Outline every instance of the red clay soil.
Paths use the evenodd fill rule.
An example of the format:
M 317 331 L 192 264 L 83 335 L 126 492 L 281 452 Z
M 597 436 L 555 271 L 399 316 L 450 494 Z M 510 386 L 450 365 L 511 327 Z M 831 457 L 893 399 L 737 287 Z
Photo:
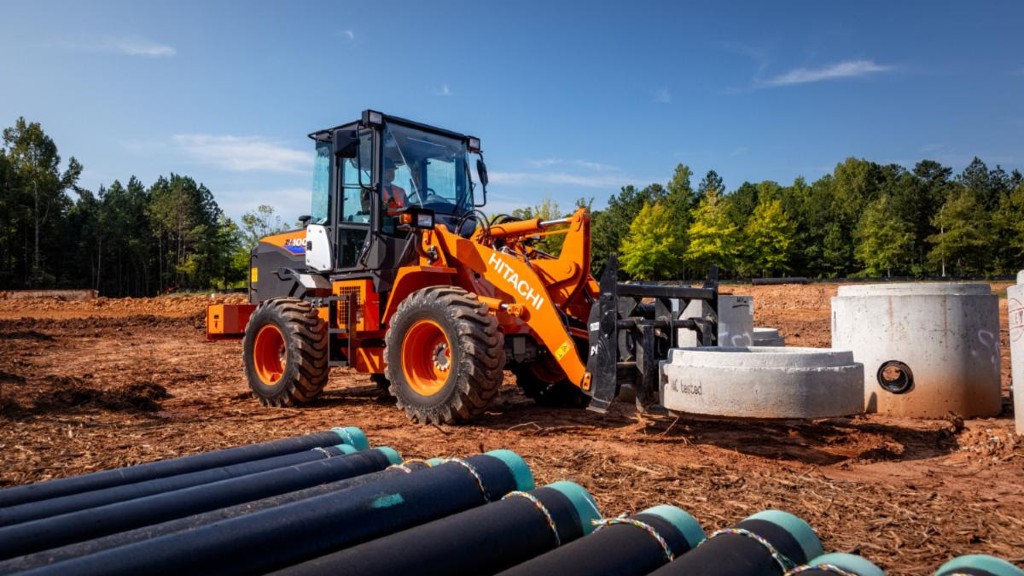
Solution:
M 374 445 L 391 445 L 407 457 L 463 456 L 500 447 L 515 450 L 530 463 L 539 485 L 566 478 L 591 490 L 606 517 L 670 503 L 692 512 L 708 532 L 730 525 L 757 511 L 773 508 L 794 512 L 816 528 L 827 550 L 859 553 L 893 574 L 930 574 L 947 559 L 964 554 L 992 554 L 1024 566 L 1024 438 L 1014 435 L 1009 396 L 1006 300 L 1001 298 L 1004 412 L 992 419 L 907 420 L 871 416 L 810 421 L 739 421 L 638 415 L 630 403 L 617 403 L 608 414 L 538 407 L 519 393 L 510 376 L 491 410 L 470 424 L 455 426 L 416 426 L 377 392 L 367 376 L 336 369 L 322 397 L 303 408 L 266 409 L 250 396 L 242 372 L 240 342 L 206 342 L 202 315 L 210 297 L 163 297 L 150 299 L 68 301 L 0 300 L 0 488 L 350 425 L 363 428 Z M 733 286 L 723 291 L 754 295 L 756 325 L 778 328 L 790 346 L 829 346 L 830 300 L 837 286 L 814 284 L 803 286 Z

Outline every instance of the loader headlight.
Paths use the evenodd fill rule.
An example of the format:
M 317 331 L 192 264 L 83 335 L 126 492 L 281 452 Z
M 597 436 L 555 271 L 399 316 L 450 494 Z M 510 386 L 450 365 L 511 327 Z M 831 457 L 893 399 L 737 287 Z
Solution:
M 481 152 L 481 144 L 480 139 L 475 137 L 469 136 L 467 139 L 467 151 L 470 153 L 477 153 Z
M 433 229 L 435 221 L 433 211 L 423 209 L 419 210 L 410 208 L 399 215 L 399 223 L 403 225 L 420 229 Z
M 416 216 L 416 227 L 423 229 L 433 229 L 434 225 L 434 215 L 431 213 L 418 213 Z
M 363 113 L 362 122 L 369 125 L 378 126 L 383 123 L 383 116 L 380 112 L 372 110 L 365 110 Z

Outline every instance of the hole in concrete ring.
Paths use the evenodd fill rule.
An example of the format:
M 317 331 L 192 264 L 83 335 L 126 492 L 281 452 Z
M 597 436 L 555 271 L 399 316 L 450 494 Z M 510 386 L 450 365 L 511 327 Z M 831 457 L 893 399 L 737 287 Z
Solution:
M 913 387 L 914 379 L 913 374 L 909 366 L 902 362 L 895 360 L 890 360 L 881 364 L 877 372 L 877 380 L 880 386 L 887 391 L 896 394 L 902 394 L 910 391 Z

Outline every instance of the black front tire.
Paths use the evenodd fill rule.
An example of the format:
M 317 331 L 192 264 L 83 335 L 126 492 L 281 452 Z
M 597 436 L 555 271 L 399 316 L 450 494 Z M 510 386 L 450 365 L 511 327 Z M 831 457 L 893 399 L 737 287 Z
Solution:
M 329 373 L 328 356 L 328 329 L 311 304 L 301 299 L 281 298 L 263 301 L 252 315 L 247 326 L 243 343 L 243 358 L 247 380 L 254 396 L 265 406 L 283 407 L 310 402 L 320 394 L 327 382 Z
M 503 334 L 499 330 L 497 319 L 489 313 L 487 305 L 479 301 L 476 295 L 456 287 L 438 286 L 422 289 L 413 293 L 398 307 L 385 337 L 385 374 L 390 384 L 389 390 L 410 419 L 419 423 L 448 424 L 466 421 L 482 413 L 495 397 L 502 382 L 505 359 Z

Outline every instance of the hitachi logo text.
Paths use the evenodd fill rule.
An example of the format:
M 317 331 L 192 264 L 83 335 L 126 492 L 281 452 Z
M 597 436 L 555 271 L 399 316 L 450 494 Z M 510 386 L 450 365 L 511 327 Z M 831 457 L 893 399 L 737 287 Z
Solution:
M 492 253 L 489 258 L 488 264 L 510 284 L 512 285 L 513 289 L 537 310 L 539 310 L 544 302 L 544 298 L 532 288 L 526 280 L 521 280 L 516 272 L 501 259 L 496 253 Z

